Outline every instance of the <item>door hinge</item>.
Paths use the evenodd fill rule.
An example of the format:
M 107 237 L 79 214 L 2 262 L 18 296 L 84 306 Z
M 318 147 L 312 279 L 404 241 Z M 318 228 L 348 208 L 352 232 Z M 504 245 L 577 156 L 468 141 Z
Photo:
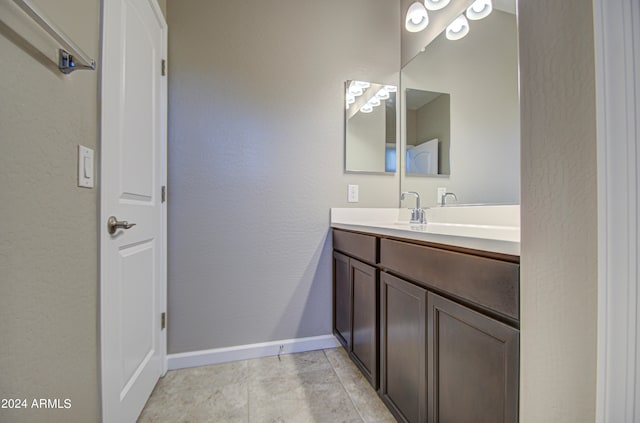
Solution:
M 163 59 L 161 61 L 161 74 L 162 76 L 166 76 L 166 61 L 167 60 Z
M 162 203 L 166 202 L 166 186 L 162 186 L 161 189 L 161 201 Z
M 164 313 L 161 313 L 161 329 L 165 329 L 166 327 L 166 312 L 162 312 Z

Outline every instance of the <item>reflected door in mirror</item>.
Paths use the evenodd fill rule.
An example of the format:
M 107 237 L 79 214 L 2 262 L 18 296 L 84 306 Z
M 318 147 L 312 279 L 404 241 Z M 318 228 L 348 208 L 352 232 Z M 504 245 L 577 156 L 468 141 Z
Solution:
M 406 118 L 406 173 L 414 175 L 450 175 L 449 151 L 450 145 L 450 94 L 413 89 L 406 89 L 405 94 Z

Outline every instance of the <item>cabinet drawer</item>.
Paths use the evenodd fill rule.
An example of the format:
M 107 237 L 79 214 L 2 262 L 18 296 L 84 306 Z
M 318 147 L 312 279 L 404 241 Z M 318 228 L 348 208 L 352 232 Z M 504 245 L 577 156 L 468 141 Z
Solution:
M 362 234 L 333 229 L 333 245 L 334 249 L 372 264 L 376 264 L 378 259 L 377 250 L 377 241 L 376 237 Z
M 382 267 L 404 276 L 424 286 L 437 289 L 513 319 L 519 320 L 519 264 L 445 250 L 382 238 L 380 245 L 380 262 Z

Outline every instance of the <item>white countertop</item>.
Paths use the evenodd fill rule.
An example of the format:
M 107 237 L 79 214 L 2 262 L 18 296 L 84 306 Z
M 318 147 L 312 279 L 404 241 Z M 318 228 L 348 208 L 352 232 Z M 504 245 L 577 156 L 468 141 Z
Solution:
M 341 229 L 360 231 L 374 234 L 428 242 L 518 256 L 520 255 L 520 209 L 518 205 L 485 205 L 481 206 L 469 206 L 441 207 L 426 209 L 427 224 L 409 224 L 410 210 L 393 208 L 331 208 L 331 227 Z

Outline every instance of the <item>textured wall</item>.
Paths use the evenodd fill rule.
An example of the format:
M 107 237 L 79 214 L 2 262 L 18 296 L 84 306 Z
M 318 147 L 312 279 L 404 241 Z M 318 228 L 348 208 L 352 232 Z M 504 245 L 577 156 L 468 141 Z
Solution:
M 169 69 L 169 353 L 182 352 L 331 333 L 331 267 L 329 229 L 329 207 L 347 207 L 347 183 L 360 184 L 360 207 L 397 207 L 399 181 L 395 176 L 344 174 L 344 82 L 350 78 L 397 85 L 399 65 L 399 8 L 396 2 L 385 0 L 312 0 L 208 1 L 187 0 L 168 2 L 170 64 Z
M 30 20 L 9 1 L 3 0 L 0 5 L 3 22 L 0 26 L 0 90 L 2 99 L 0 106 L 0 319 L 0 398 L 25 398 L 30 408 L 32 399 L 71 399 L 71 408 L 60 410 L 0 410 L 0 422 L 91 422 L 99 420 L 97 305 L 98 293 L 97 189 L 77 188 L 77 144 L 97 149 L 97 72 L 79 71 L 69 76 L 61 74 L 54 63 L 56 45 Z M 91 57 L 98 59 L 100 2 L 96 0 L 62 0 L 54 2 L 41 0 L 36 3 Z
M 552 422 L 595 422 L 596 368 L 597 262 L 596 146 L 593 25 L 592 2 L 588 0 L 541 1 L 519 1 L 519 13 L 522 137 L 522 195 L 521 318 L 522 323 L 521 352 L 521 423 Z

